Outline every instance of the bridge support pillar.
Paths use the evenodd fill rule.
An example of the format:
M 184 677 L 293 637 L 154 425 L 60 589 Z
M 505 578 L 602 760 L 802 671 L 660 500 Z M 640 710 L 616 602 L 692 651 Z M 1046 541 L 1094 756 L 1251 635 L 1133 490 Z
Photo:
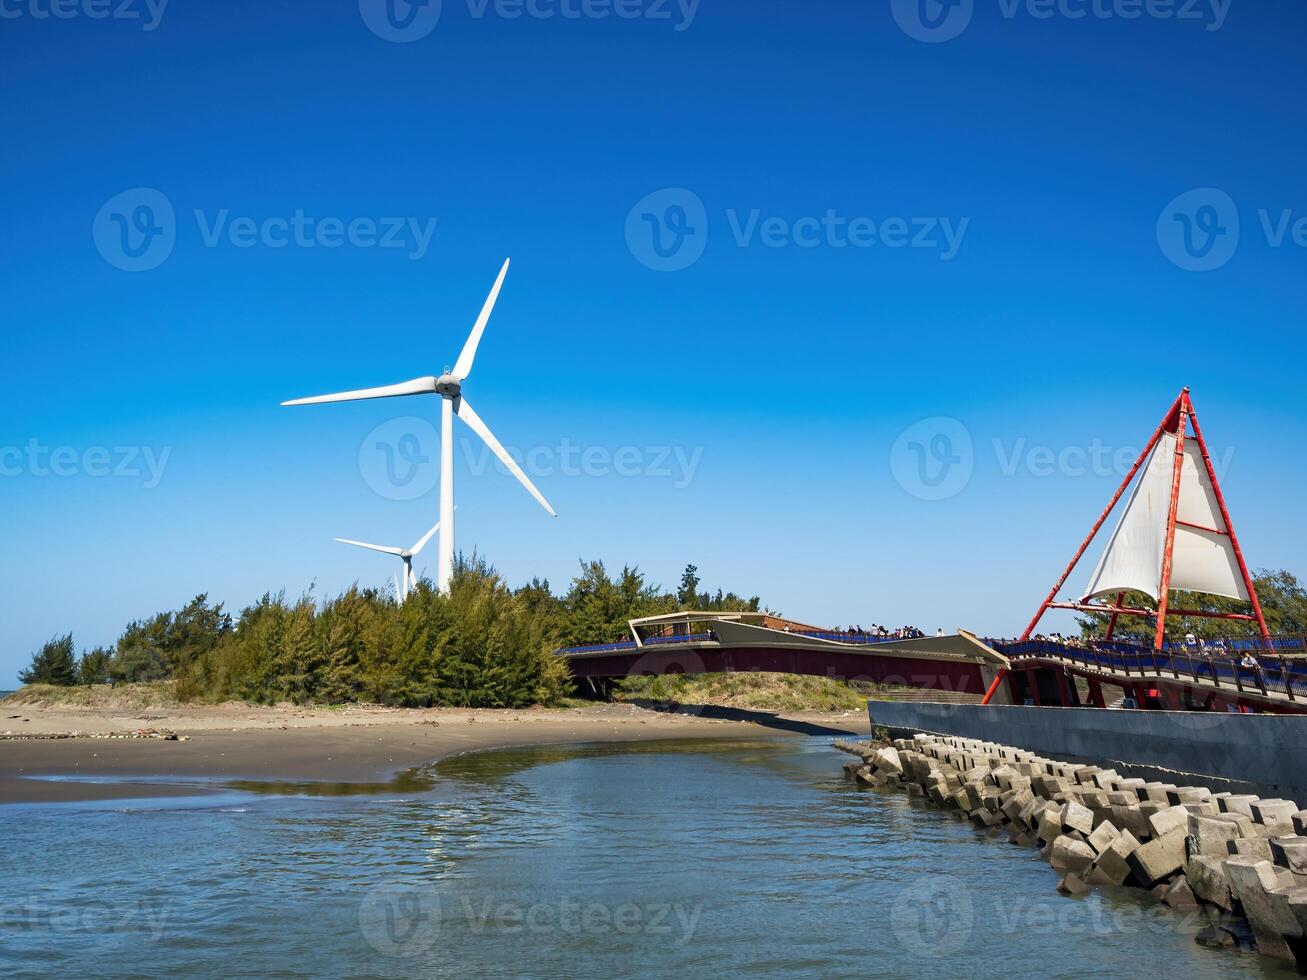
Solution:
M 1101 681 L 1093 677 L 1087 679 L 1091 704 L 1095 707 L 1100 708 L 1106 708 L 1106 704 Z
M 1066 707 L 1072 707 L 1077 706 L 1078 702 L 1075 692 L 1066 672 L 1063 668 L 1056 671 L 1056 678 L 1061 706 Z

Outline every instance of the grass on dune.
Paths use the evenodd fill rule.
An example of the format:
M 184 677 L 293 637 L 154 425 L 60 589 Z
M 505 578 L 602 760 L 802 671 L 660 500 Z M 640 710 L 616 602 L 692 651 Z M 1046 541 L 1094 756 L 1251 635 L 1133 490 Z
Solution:
M 736 672 L 628 678 L 619 684 L 613 695 L 617 701 L 665 701 L 683 704 L 708 704 L 728 707 L 780 711 L 830 711 L 864 710 L 871 685 L 855 687 L 846 682 L 821 677 L 759 672 Z

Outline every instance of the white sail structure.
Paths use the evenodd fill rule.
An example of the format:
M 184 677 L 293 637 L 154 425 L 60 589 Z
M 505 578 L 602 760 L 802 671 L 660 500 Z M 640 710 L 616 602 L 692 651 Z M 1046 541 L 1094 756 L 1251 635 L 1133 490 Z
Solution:
M 1170 432 L 1162 434 L 1139 478 L 1122 515 L 1088 583 L 1083 601 L 1135 589 L 1160 602 L 1177 437 Z M 1193 439 L 1186 439 L 1181 470 L 1170 584 L 1171 589 L 1211 594 L 1247 601 L 1250 597 L 1198 443 Z

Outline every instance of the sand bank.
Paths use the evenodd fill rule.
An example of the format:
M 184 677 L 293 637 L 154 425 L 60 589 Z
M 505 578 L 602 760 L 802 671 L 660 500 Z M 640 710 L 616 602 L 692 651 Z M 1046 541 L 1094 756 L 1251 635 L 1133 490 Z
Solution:
M 680 738 L 740 738 L 805 734 L 866 734 L 868 725 L 865 713 L 779 715 L 763 712 L 708 708 L 673 714 L 629 705 L 605 704 L 580 708 L 507 710 L 265 707 L 230 705 L 163 707 L 148 710 L 4 705 L 0 732 L 39 734 L 79 732 L 79 737 L 58 739 L 0 738 L 0 803 L 68 801 L 202 793 L 234 780 L 385 783 L 401 772 L 465 751 L 506 746 Z M 140 729 L 168 730 L 185 737 L 177 740 L 90 737 L 89 733 L 131 732 Z

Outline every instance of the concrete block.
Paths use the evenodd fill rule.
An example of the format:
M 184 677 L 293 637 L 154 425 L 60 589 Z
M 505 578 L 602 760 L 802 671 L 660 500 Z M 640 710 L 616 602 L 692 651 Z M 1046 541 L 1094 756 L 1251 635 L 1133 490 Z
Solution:
M 1028 806 L 1036 798 L 1027 790 L 1023 789 L 1012 794 L 1011 798 L 1003 804 L 1002 811 L 1009 821 L 1024 825 L 1023 814 Z
M 1198 907 L 1198 902 L 1185 876 L 1182 874 L 1171 883 L 1162 897 L 1163 902 L 1177 911 L 1195 911 Z
M 1050 863 L 1055 870 L 1072 872 L 1079 875 L 1088 870 L 1094 863 L 1096 854 L 1088 844 L 1066 836 L 1061 836 L 1053 840 L 1050 855 Z
M 1177 828 L 1142 845 L 1132 852 L 1127 860 L 1133 873 L 1145 887 L 1151 886 L 1180 870 L 1186 862 L 1185 844 L 1187 836 L 1185 828 Z
M 1196 787 L 1186 786 L 1168 790 L 1167 795 L 1167 802 L 1173 806 L 1191 803 L 1201 803 L 1211 800 L 1211 791 L 1204 787 Z
M 1061 809 L 1050 805 L 1041 813 L 1037 829 L 1037 836 L 1046 843 L 1050 843 L 1062 834 Z
M 1231 794 L 1231 795 L 1218 798 L 1218 805 L 1222 813 L 1239 813 L 1252 819 L 1251 804 L 1259 800 L 1259 796 L 1246 794 Z
M 1086 840 L 1097 854 L 1101 854 L 1113 840 L 1120 836 L 1120 831 L 1109 821 L 1100 822 Z
M 1112 840 L 1098 856 L 1095 863 L 1095 869 L 1100 872 L 1100 877 L 1106 878 L 1108 884 L 1121 885 L 1131 878 L 1131 869 L 1127 858 L 1141 845 L 1128 831 L 1123 831 Z
M 1031 798 L 1022 808 L 1015 821 L 1027 829 L 1037 829 L 1040 817 L 1048 803 L 1032 794 Z
M 1207 948 L 1214 949 L 1223 949 L 1238 946 L 1238 939 L 1232 931 L 1221 926 L 1206 926 L 1195 935 L 1195 942 Z
M 1189 812 L 1184 805 L 1175 805 L 1151 815 L 1148 819 L 1151 830 L 1154 837 L 1161 837 L 1177 829 L 1183 828 L 1187 834 Z
M 1169 804 L 1166 792 L 1177 787 L 1173 784 L 1158 782 L 1148 782 L 1137 788 L 1140 802 L 1149 801 L 1155 801 Z
M 1095 774 L 1093 778 L 1094 785 L 1103 790 L 1113 789 L 1121 778 L 1115 770 L 1107 769 Z
M 1274 863 L 1278 866 L 1289 870 L 1296 875 L 1307 875 L 1307 837 L 1299 836 L 1285 836 L 1271 839 L 1269 843 Z
M 879 773 L 875 773 L 867 767 L 863 766 L 856 770 L 855 777 L 857 782 L 862 785 L 869 786 L 879 786 L 883 780 Z
M 1224 870 L 1224 861 L 1220 856 L 1198 855 L 1190 857 L 1185 866 L 1185 875 L 1191 889 L 1197 897 L 1226 911 L 1232 911 L 1234 902 L 1229 882 Z
M 1225 870 L 1230 882 L 1233 895 L 1240 904 L 1254 934 L 1258 949 L 1261 954 L 1292 961 L 1293 953 L 1285 937 L 1301 937 L 1303 930 L 1290 904 L 1286 879 L 1292 879 L 1290 873 L 1267 862 L 1237 856 L 1225 862 Z
M 1074 779 L 1076 783 L 1093 785 L 1094 776 L 1104 771 L 1096 766 L 1079 766 L 1074 773 Z
M 1056 889 L 1062 894 L 1072 897 L 1083 896 L 1090 891 L 1089 885 L 1078 874 L 1068 873 L 1063 876 Z
M 1103 807 L 1109 806 L 1108 795 L 1106 791 L 1094 789 L 1095 790 L 1089 790 L 1082 789 L 1074 793 L 1073 797 L 1082 805 L 1091 810 Z
M 1086 835 L 1093 831 L 1093 812 L 1086 807 L 1076 802 L 1067 802 L 1062 808 L 1060 816 L 1061 825 L 1064 831 L 1074 830 Z
M 1083 876 L 1087 884 L 1097 886 L 1120 885 L 1121 881 L 1116 880 L 1103 868 L 1096 864 Z
M 1130 831 L 1137 838 L 1143 839 L 1151 836 L 1151 826 L 1140 808 L 1141 804 L 1136 804 L 1129 806 L 1112 806 L 1113 823 L 1119 828 Z
M 987 827 L 992 827 L 1000 825 L 1004 822 L 1004 818 L 1001 813 L 984 808 L 979 808 L 972 811 L 969 815 L 972 822 L 980 826 Z
M 885 747 L 874 753 L 872 759 L 873 764 L 879 769 L 896 775 L 903 774 L 904 768 L 898 750 L 893 747 Z
M 1232 856 L 1273 863 L 1273 856 L 1270 846 L 1270 839 L 1262 837 L 1254 838 L 1239 838 L 1229 842 L 1229 849 Z
M 1299 835 L 1307 836 L 1307 810 L 1297 812 L 1293 817 L 1293 824 L 1295 833 Z
M 1301 887 L 1295 887 L 1288 890 L 1287 895 L 1289 909 L 1296 919 L 1302 934 L 1307 937 L 1307 888 Z
M 1253 822 L 1272 828 L 1276 835 L 1293 833 L 1293 817 L 1298 811 L 1297 804 L 1291 801 L 1274 799 L 1272 800 L 1259 800 L 1251 804 Z
M 1246 836 L 1250 833 L 1251 821 L 1246 817 L 1236 814 L 1220 814 L 1214 817 L 1195 814 L 1191 814 L 1188 821 L 1189 845 L 1189 856 L 1202 855 L 1225 857 L 1231 853 L 1230 842 Z

